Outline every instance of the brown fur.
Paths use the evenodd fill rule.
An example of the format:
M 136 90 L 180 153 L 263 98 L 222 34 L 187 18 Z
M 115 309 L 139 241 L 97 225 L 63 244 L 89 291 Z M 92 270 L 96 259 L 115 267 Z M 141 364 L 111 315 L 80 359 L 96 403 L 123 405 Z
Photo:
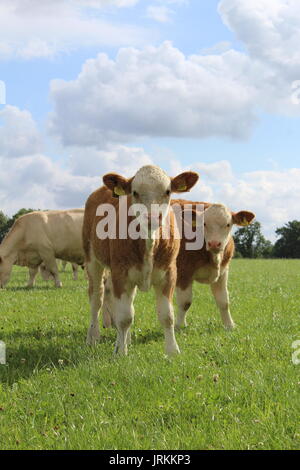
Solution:
M 104 186 L 92 193 L 86 202 L 83 226 L 83 243 L 85 255 L 87 260 L 91 260 L 91 249 L 92 249 L 98 261 L 103 265 L 111 269 L 115 296 L 120 298 L 125 289 L 127 274 L 130 268 L 142 269 L 146 247 L 146 240 L 141 239 L 133 240 L 129 238 L 125 239 L 108 239 L 102 240 L 97 237 L 96 230 L 97 225 L 103 217 L 95 215 L 98 205 L 109 203 L 115 206 L 117 213 L 117 236 L 118 234 L 118 216 L 119 200 L 113 196 L 112 191 Z M 154 262 L 154 267 L 166 271 L 172 270 L 168 277 L 172 283 L 176 274 L 176 267 L 175 262 L 179 249 L 180 241 L 174 239 L 174 217 L 171 213 L 171 238 L 165 240 L 160 237 L 155 241 L 153 250 Z M 171 294 L 167 281 L 165 288 L 169 297 Z M 131 202 L 131 197 L 127 196 L 129 208 Z M 127 227 L 132 219 L 128 217 Z
M 193 281 L 194 273 L 200 268 L 209 266 L 214 264 L 213 257 L 211 253 L 207 251 L 205 246 L 205 244 L 201 250 L 186 250 L 185 246 L 190 240 L 185 239 L 184 234 L 180 245 L 180 250 L 177 259 L 177 288 L 186 289 Z M 231 236 L 229 241 L 222 255 L 221 267 L 224 268 L 229 264 L 234 254 L 234 249 L 235 249 L 233 237 Z M 197 202 L 178 199 L 179 200 L 171 200 L 171 205 L 176 203 L 181 205 L 182 209 L 188 204 L 192 204 L 194 210 L 196 205 L 203 205 L 205 210 L 213 204 L 206 202 Z

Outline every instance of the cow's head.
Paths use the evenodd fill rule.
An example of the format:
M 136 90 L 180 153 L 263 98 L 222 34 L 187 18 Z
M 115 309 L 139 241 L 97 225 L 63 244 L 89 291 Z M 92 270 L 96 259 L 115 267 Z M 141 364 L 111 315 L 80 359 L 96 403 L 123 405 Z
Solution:
M 173 178 L 169 177 L 163 170 L 155 166 L 149 165 L 141 168 L 132 179 L 127 179 L 122 176 L 113 173 L 105 175 L 103 178 L 104 184 L 112 191 L 115 196 L 127 195 L 131 195 L 133 204 L 141 204 L 146 210 L 143 216 L 144 226 L 148 226 L 155 221 L 160 220 L 160 222 L 166 217 L 169 208 L 171 195 L 173 193 L 180 193 L 187 192 L 197 183 L 199 176 L 197 173 L 189 171 L 183 173 Z
M 11 274 L 12 268 L 12 262 L 5 257 L 0 254 L 0 288 L 4 288 L 5 286 L 8 282 Z
M 225 248 L 229 240 L 232 228 L 234 224 L 240 226 L 248 226 L 255 217 L 254 213 L 247 211 L 242 211 L 235 213 L 231 212 L 223 204 L 214 204 L 204 211 L 204 236 L 207 250 L 216 254 L 222 252 Z

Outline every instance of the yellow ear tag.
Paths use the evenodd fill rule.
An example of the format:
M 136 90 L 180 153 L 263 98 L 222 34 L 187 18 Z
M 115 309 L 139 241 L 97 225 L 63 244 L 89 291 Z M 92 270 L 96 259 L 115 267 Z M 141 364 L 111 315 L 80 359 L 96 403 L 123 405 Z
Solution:
M 179 191 L 183 191 L 187 190 L 187 186 L 184 184 L 180 186 L 176 189 Z
M 244 218 L 242 222 L 239 224 L 242 226 L 248 226 L 249 224 L 248 220 L 245 218 Z
M 116 186 L 114 189 L 114 194 L 118 196 L 122 196 L 125 195 L 125 192 L 123 188 L 119 186 Z

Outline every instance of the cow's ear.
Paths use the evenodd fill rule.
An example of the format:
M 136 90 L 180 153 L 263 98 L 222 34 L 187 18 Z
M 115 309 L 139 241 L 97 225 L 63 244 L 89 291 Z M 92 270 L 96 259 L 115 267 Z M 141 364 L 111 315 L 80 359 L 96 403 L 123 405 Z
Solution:
M 187 192 L 195 185 L 199 178 L 199 175 L 195 172 L 190 171 L 182 173 L 174 178 L 171 179 L 171 191 L 176 193 Z
M 111 173 L 104 175 L 103 178 L 104 185 L 112 191 L 114 197 L 117 197 L 127 195 L 131 193 L 131 183 L 132 179 L 129 180 L 122 176 L 114 173 Z
M 232 218 L 233 224 L 235 224 L 239 226 L 248 226 L 252 221 L 255 217 L 255 214 L 251 212 L 247 211 L 239 211 L 241 212 L 233 213 L 232 214 Z
M 203 220 L 204 213 L 196 210 L 194 209 L 184 209 L 182 213 L 182 217 L 185 223 L 187 223 L 191 224 L 193 228 L 198 228 L 198 229 L 203 226 Z

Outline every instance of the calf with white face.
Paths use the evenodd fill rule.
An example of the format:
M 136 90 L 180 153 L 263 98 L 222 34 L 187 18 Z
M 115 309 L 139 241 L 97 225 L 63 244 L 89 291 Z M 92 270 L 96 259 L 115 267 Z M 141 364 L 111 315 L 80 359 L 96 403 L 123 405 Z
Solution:
M 170 208 L 170 194 L 189 191 L 199 179 L 195 172 L 185 172 L 174 178 L 169 177 L 162 169 L 150 165 L 141 168 L 133 178 L 127 179 L 123 176 L 112 173 L 103 176 L 104 186 L 90 195 L 86 204 L 83 228 L 83 238 L 87 270 L 89 277 L 89 291 L 91 311 L 91 322 L 86 341 L 92 345 L 99 337 L 98 315 L 103 303 L 104 284 L 105 278 L 104 272 L 107 267 L 112 277 L 105 284 L 108 293 L 104 307 L 104 325 L 109 326 L 112 320 L 117 329 L 116 351 L 123 354 L 127 353 L 128 336 L 134 315 L 133 303 L 137 286 L 142 291 L 148 291 L 152 285 L 155 289 L 158 317 L 164 330 L 166 350 L 168 354 L 179 352 L 174 333 L 173 294 L 176 284 L 176 259 L 181 241 L 175 237 L 175 217 Z M 99 228 L 106 219 L 99 208 L 104 205 L 116 208 L 116 226 L 126 229 L 127 236 L 123 237 L 118 230 L 110 237 L 99 237 Z M 138 231 L 143 237 L 132 238 L 130 231 L 132 224 L 142 229 Z M 128 217 L 122 213 L 123 201 L 128 204 Z M 166 239 L 163 234 L 167 225 L 169 234 Z M 120 201 L 116 196 L 127 196 Z M 136 208 L 139 214 L 133 213 Z
M 255 216 L 252 212 L 242 211 L 235 213 L 231 212 L 223 204 L 206 204 L 206 209 L 203 214 L 202 220 L 204 232 L 204 245 L 201 250 L 191 251 L 186 249 L 186 239 L 182 238 L 180 251 L 177 260 L 177 268 L 178 272 L 176 294 L 177 294 L 178 312 L 176 327 L 186 326 L 186 314 L 192 302 L 192 285 L 194 280 L 201 283 L 209 284 L 218 307 L 220 311 L 223 323 L 226 328 L 230 329 L 234 327 L 229 308 L 229 299 L 227 285 L 228 279 L 229 265 L 234 253 L 234 241 L 231 233 L 233 225 L 244 226 L 249 225 Z

